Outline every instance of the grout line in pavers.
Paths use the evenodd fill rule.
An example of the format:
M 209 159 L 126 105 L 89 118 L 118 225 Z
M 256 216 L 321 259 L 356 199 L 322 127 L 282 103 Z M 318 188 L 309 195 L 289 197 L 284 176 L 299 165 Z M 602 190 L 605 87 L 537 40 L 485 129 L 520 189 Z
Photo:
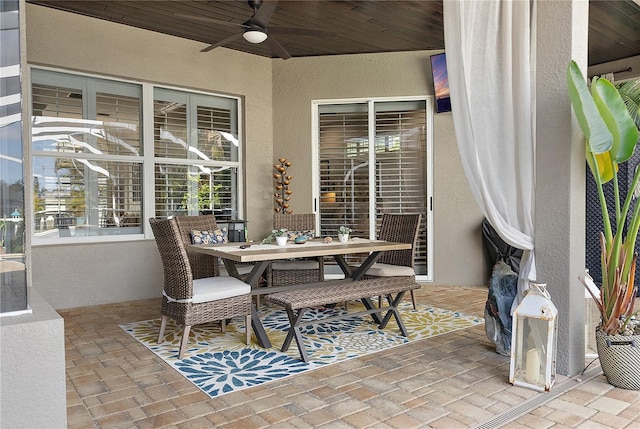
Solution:
M 473 429 L 493 429 L 498 428 L 506 424 L 554 399 L 570 390 L 582 385 L 603 373 L 599 367 L 594 368 L 567 380 L 554 388 L 549 392 L 537 395 L 517 406 L 482 423 Z

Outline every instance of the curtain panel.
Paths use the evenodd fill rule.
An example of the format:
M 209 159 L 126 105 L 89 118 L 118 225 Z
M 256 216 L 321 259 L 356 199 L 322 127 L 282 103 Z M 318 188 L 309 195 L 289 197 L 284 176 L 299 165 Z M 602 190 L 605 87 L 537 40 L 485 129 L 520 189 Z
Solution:
M 534 237 L 535 165 L 534 105 L 535 63 L 535 1 L 478 1 L 444 0 L 445 44 L 454 128 L 462 164 L 472 192 L 484 215 L 505 242 L 524 251 L 519 273 L 518 292 L 513 308 L 518 304 L 530 280 L 535 279 Z

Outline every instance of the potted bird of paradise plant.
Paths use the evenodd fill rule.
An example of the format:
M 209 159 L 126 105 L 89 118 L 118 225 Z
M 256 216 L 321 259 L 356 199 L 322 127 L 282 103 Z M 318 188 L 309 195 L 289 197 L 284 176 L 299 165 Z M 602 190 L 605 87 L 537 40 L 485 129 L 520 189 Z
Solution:
M 634 189 L 640 189 L 640 168 L 636 168 L 629 190 L 622 196 L 618 180 L 618 167 L 632 157 L 639 138 L 638 128 L 617 88 L 608 79 L 594 77 L 589 88 L 577 64 L 572 60 L 567 71 L 567 86 L 574 113 L 579 123 L 586 140 L 586 152 L 587 164 L 595 181 L 604 228 L 600 233 L 602 277 L 599 282 L 599 291 L 591 286 L 588 276 L 580 278 L 592 295 L 602 318 L 596 330 L 596 343 L 602 369 L 610 384 L 629 389 L 640 389 L 640 336 L 634 332 L 636 311 L 634 311 L 637 286 L 634 282 L 637 256 L 635 249 L 640 223 L 640 206 L 634 196 Z M 608 207 L 603 185 L 612 181 L 614 207 Z

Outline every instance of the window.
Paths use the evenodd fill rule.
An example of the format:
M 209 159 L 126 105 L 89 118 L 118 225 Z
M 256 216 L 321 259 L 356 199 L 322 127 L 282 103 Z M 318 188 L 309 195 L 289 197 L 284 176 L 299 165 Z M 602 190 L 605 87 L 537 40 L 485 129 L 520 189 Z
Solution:
M 21 83 L 22 70 L 20 64 L 20 18 L 21 12 L 18 1 L 2 1 L 0 5 L 0 76 L 0 159 L 0 316 L 30 313 L 25 251 L 24 216 L 25 200 L 22 126 L 23 113 Z
M 431 104 L 424 99 L 416 100 L 372 100 L 340 103 L 330 102 L 317 104 L 318 150 L 320 203 L 319 214 L 322 235 L 335 235 L 340 224 L 352 228 L 354 237 L 374 237 L 380 226 L 382 214 L 421 213 L 423 220 L 417 244 L 415 266 L 417 274 L 429 277 L 429 230 L 431 226 L 430 210 L 427 203 L 431 199 L 430 134 L 427 125 Z
M 143 237 L 147 217 L 214 212 L 222 218 L 238 215 L 240 193 L 238 187 L 239 152 L 237 99 L 155 87 L 151 85 L 110 80 L 34 68 L 32 72 L 32 161 L 34 210 L 35 214 L 34 244 L 42 243 L 104 239 L 109 236 Z M 143 101 L 146 93 L 153 94 L 153 117 L 145 118 Z M 144 123 L 153 129 L 153 140 L 145 141 Z
M 154 96 L 154 154 L 156 158 L 155 173 L 156 215 L 161 216 L 184 214 L 214 213 L 217 220 L 223 221 L 237 218 L 239 211 L 237 202 L 238 188 L 238 170 L 239 146 L 236 102 L 229 99 L 216 99 L 164 89 L 156 89 Z

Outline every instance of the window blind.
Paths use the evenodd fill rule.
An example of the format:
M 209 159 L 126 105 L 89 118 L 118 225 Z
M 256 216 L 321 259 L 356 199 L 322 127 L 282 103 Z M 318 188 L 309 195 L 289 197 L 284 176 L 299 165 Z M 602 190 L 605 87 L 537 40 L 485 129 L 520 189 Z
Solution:
M 157 90 L 155 94 L 154 113 L 155 154 L 156 158 L 155 175 L 156 216 L 164 216 L 186 214 L 213 213 L 219 221 L 234 219 L 238 217 L 238 168 L 237 105 L 200 96 L 180 93 L 168 90 Z
M 142 157 L 140 117 L 141 113 L 141 89 L 138 84 L 114 83 L 87 77 L 67 75 L 50 71 L 34 70 L 32 78 L 32 134 L 35 218 L 34 240 L 56 237 L 142 233 Z
M 423 223 L 419 236 L 415 260 L 417 273 L 426 275 L 426 217 L 427 158 L 426 153 L 426 103 L 422 101 L 373 102 L 373 112 L 370 116 L 371 105 L 367 103 L 335 104 L 321 105 L 318 110 L 320 193 L 319 215 L 323 235 L 336 235 L 339 226 L 344 225 L 352 228 L 354 236 L 369 237 L 371 219 L 375 219 L 375 231 L 379 231 L 382 213 L 423 213 Z M 369 183 L 373 180 L 376 195 L 371 195 Z M 370 165 L 369 151 L 374 151 L 374 165 Z M 370 213 L 370 199 L 374 200 L 375 213 Z M 370 121 L 374 131 L 370 134 Z

